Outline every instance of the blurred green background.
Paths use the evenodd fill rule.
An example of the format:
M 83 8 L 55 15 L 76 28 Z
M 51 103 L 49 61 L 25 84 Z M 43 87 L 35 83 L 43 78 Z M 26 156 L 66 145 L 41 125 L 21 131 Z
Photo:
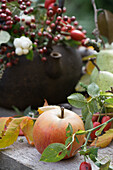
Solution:
M 77 20 L 79 23 L 79 24 L 83 26 L 84 27 L 82 28 L 87 30 L 87 36 L 91 38 L 94 38 L 93 34 L 92 36 L 92 31 L 93 31 L 95 27 L 94 18 L 94 12 L 93 7 L 91 1 L 92 0 L 65 0 L 65 5 L 67 9 L 67 10 L 66 14 L 70 16 L 75 15 Z M 96 5 L 98 9 L 106 9 L 112 12 L 113 12 L 113 0 L 95 0 Z
M 76 16 L 76 18 L 79 23 L 79 24 L 83 26 L 83 29 L 86 29 L 87 33 L 87 36 L 90 38 L 94 38 L 93 34 L 92 36 L 92 31 L 93 31 L 95 27 L 94 18 L 94 12 L 93 7 L 91 1 L 92 0 L 65 0 L 65 5 L 67 9 L 66 13 L 65 14 L 69 16 L 73 16 L 72 15 Z M 98 9 L 106 9 L 112 12 L 113 12 L 113 0 L 95 0 L 96 5 Z M 44 0 L 37 0 L 42 3 L 46 1 Z M 55 1 L 58 2 L 58 0 Z

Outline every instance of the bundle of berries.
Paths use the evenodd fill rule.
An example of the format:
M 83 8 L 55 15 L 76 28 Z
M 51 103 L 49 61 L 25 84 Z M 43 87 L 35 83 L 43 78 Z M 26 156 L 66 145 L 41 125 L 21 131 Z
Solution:
M 82 26 L 78 25 L 78 23 L 75 16 L 69 17 L 65 15 L 66 9 L 63 5 L 64 0 L 59 0 L 58 4 L 55 0 L 45 0 L 45 4 L 40 4 L 36 1 L 32 0 L 19 0 L 18 1 L 12 0 L 0 0 L 0 65 L 5 65 L 5 67 L 10 67 L 14 64 L 18 64 L 19 56 L 24 55 L 29 55 L 32 59 L 33 55 L 32 50 L 37 50 L 41 57 L 42 62 L 47 60 L 47 54 L 45 58 L 45 53 L 49 54 L 52 50 L 52 46 L 58 43 L 63 43 L 73 41 L 78 45 L 84 44 L 84 42 L 86 39 L 86 31 L 82 30 Z M 10 37 L 7 41 L 7 37 L 2 35 L 6 35 L 6 32 Z M 3 37 L 5 37 L 6 41 L 5 42 Z
M 101 116 L 99 112 L 98 112 L 92 117 L 93 127 L 94 128 L 98 126 L 101 124 L 106 122 L 111 119 L 110 116 L 106 115 L 105 116 Z M 95 135 L 96 131 L 97 131 L 101 128 L 99 128 L 93 131 L 92 132 L 90 136 L 93 141 L 97 136 Z M 110 129 L 111 125 L 111 122 L 109 122 L 105 127 L 103 130 L 103 133 Z

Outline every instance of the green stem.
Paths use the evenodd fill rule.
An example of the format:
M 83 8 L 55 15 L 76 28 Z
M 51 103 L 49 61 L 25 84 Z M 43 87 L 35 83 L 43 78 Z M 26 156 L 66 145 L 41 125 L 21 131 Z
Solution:
M 105 124 L 107 124 L 112 121 L 113 121 L 113 118 L 111 118 L 111 119 L 107 121 L 102 124 L 101 124 L 98 126 L 97 126 L 94 128 L 87 130 L 86 133 L 92 132 L 93 131 L 97 129 Z
M 87 136 L 86 140 L 83 146 L 86 146 L 91 133 L 90 131 Z

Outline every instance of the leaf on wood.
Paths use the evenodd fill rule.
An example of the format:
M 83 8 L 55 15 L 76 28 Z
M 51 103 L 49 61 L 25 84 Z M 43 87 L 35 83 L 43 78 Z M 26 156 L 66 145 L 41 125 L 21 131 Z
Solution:
M 108 40 L 109 43 L 112 43 L 113 41 L 113 30 L 112 32 L 113 28 L 113 15 L 110 11 L 104 10 L 104 12 L 101 12 L 98 17 L 98 24 L 99 30 L 101 35 L 105 36 Z
M 101 147 L 102 148 L 106 147 L 110 144 L 113 139 L 113 129 L 108 129 L 110 130 L 106 131 L 106 133 L 101 136 L 100 136 L 94 140 L 91 144 L 91 146 Z
M 65 145 L 60 143 L 52 143 L 54 144 L 50 144 L 43 152 L 41 156 L 40 161 L 51 162 L 55 162 L 59 161 L 64 158 L 67 153 L 67 150 Z
M 4 137 L 5 127 L 8 126 L 9 122 L 13 119 L 10 117 L 1 117 L 0 120 L 0 137 L 1 139 L 3 135 Z
M 26 137 L 27 140 L 30 145 L 33 145 L 33 128 L 34 124 L 33 120 L 29 117 L 25 117 L 20 124 L 20 127 L 22 131 L 23 132 L 25 137 Z
M 16 141 L 19 134 L 20 126 L 20 124 L 24 118 L 25 117 L 20 117 L 22 118 L 12 118 L 12 120 L 10 121 L 4 134 L 1 138 L 0 141 L 0 148 L 4 148 L 9 146 L 15 142 Z M 3 127 L 0 129 L 0 130 L 4 128 Z M 10 120 L 8 118 L 8 120 L 6 122 Z M 4 127 L 4 124 L 3 125 Z

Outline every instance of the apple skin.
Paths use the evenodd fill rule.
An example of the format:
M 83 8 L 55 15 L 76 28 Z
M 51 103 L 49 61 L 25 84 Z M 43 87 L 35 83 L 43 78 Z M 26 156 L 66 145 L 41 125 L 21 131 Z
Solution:
M 82 119 L 75 113 L 69 110 L 65 109 L 64 110 L 64 118 L 61 118 L 61 110 L 59 106 L 59 109 L 54 109 L 46 111 L 39 116 L 36 121 L 33 130 L 33 138 L 34 144 L 39 153 L 43 154 L 42 153 L 46 147 L 50 144 L 55 143 L 60 143 L 65 144 L 66 138 L 67 140 L 66 133 L 66 129 L 69 123 L 71 124 L 73 129 L 73 133 L 74 133 L 79 130 L 84 130 L 84 125 Z M 84 143 L 85 139 L 85 135 L 78 135 L 77 137 L 79 141 L 79 145 L 75 140 L 72 146 L 72 147 L 69 157 L 67 154 L 64 159 L 69 158 L 75 155 L 78 152 L 73 152 L 77 149 Z

